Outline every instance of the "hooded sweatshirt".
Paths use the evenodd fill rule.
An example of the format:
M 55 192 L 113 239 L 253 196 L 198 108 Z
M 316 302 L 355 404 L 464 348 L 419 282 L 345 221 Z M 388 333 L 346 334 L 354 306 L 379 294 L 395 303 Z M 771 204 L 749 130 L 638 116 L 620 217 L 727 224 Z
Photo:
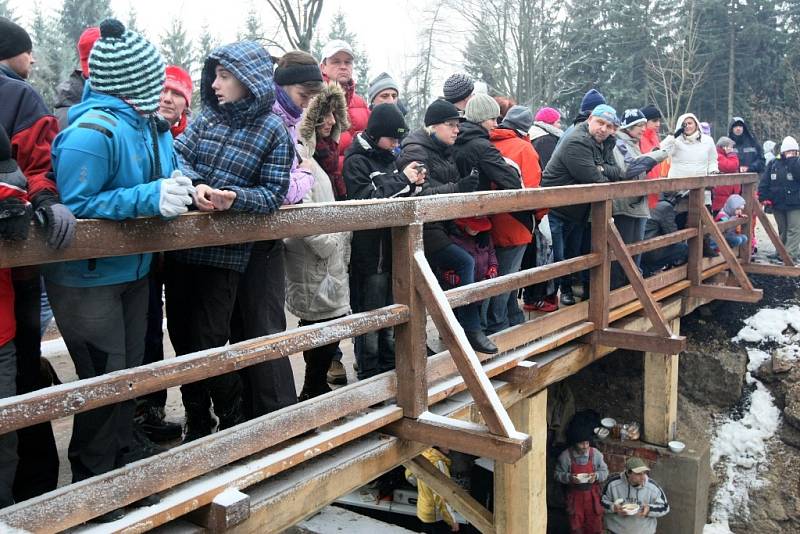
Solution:
M 761 173 L 765 167 L 765 160 L 762 146 L 750 131 L 749 127 L 742 117 L 734 117 L 731 122 L 728 135 L 736 144 L 734 150 L 737 154 L 739 158 L 740 166 L 747 167 L 748 172 L 754 172 Z M 735 123 L 742 123 L 743 127 L 743 132 L 740 136 L 733 135 L 733 128 Z
M 716 146 L 712 138 L 700 132 L 699 121 L 693 113 L 687 113 L 678 118 L 675 128 L 677 130 L 687 118 L 692 118 L 698 126 L 697 131 L 688 137 L 684 133 L 677 139 L 672 135 L 667 136 L 662 142 L 661 147 L 668 152 L 671 157 L 671 164 L 668 176 L 670 178 L 701 176 L 719 172 L 717 160 Z
M 620 473 L 611 476 L 606 483 L 601 500 L 602 505 L 606 511 L 605 518 L 605 527 L 616 534 L 655 534 L 657 525 L 657 518 L 662 517 L 669 513 L 670 509 L 665 493 L 658 484 L 647 476 L 641 486 L 635 487 L 630 484 L 625 473 Z M 647 504 L 650 508 L 647 517 L 633 516 L 622 516 L 613 512 L 613 504 L 618 498 L 627 503 Z
M 204 107 L 199 115 L 176 141 L 176 149 L 183 172 L 196 184 L 206 184 L 213 188 L 233 191 L 237 194 L 230 211 L 256 213 L 270 213 L 279 208 L 288 190 L 290 171 L 295 152 L 291 138 L 281 119 L 270 110 L 275 100 L 272 76 L 272 62 L 266 50 L 259 43 L 243 41 L 221 47 L 213 51 L 206 60 L 201 77 L 201 99 Z M 185 263 L 211 266 L 244 272 L 253 243 L 243 243 L 171 252 L 176 260 Z M 230 71 L 250 92 L 246 97 L 236 102 L 219 104 L 212 87 L 217 64 Z
M 737 194 L 731 194 L 727 199 L 724 205 L 715 218 L 716 221 L 723 222 L 736 217 L 736 211 L 745 207 L 746 202 L 744 198 Z M 732 228 L 725 231 L 726 238 L 735 237 L 741 233 L 741 227 Z
M 289 186 L 285 197 L 282 204 L 286 205 L 297 204 L 303 201 L 304 196 L 312 187 L 314 182 L 314 178 L 311 172 L 304 168 L 298 166 L 298 162 L 297 153 L 293 158 Z M 283 99 L 277 97 L 272 107 L 272 111 L 281 118 L 291 137 L 294 144 L 296 145 L 298 136 L 297 131 L 297 127 L 301 120 L 303 110 L 295 105 L 282 87 L 276 85 L 275 88 L 276 93 L 282 93 Z M 283 100 L 286 104 L 282 105 Z

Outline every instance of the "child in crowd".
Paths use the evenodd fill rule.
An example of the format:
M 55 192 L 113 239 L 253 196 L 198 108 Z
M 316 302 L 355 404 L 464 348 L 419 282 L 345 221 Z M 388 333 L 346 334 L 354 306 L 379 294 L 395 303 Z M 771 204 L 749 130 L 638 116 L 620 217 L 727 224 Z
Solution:
M 746 217 L 744 210 L 746 202 L 744 198 L 736 193 L 729 196 L 724 205 L 715 218 L 716 221 L 721 222 L 734 218 Z M 726 230 L 724 234 L 726 240 L 729 246 L 733 248 L 740 246 L 747 242 L 747 236 L 742 234 L 742 230 L 740 226 Z
M 452 237 L 454 243 L 461 247 L 473 257 L 475 264 L 475 282 L 498 277 L 498 262 L 491 234 L 492 224 L 488 217 L 475 217 L 458 219 L 454 222 L 461 233 L 454 233 Z M 452 276 L 445 272 L 445 278 Z
M 735 142 L 728 137 L 723 136 L 716 142 L 717 152 L 717 160 L 720 173 L 735 173 L 739 172 L 739 158 L 735 150 Z M 712 193 L 712 212 L 715 216 L 723 206 L 731 194 L 741 194 L 741 184 L 733 184 L 735 185 L 718 186 L 713 188 Z

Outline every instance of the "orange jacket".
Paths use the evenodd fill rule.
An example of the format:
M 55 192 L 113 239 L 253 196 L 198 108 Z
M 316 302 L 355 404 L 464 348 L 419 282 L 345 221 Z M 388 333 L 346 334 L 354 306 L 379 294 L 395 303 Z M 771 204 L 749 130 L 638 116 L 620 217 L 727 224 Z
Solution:
M 514 130 L 502 128 L 496 128 L 490 132 L 490 140 L 503 156 L 519 170 L 524 188 L 534 188 L 539 187 L 542 172 L 539 157 L 528 136 L 522 136 Z M 516 214 L 508 213 L 492 215 L 492 238 L 496 247 L 507 247 L 527 244 L 532 241 L 532 226 L 527 226 L 523 221 L 530 212 L 517 212 Z M 535 217 L 538 222 L 547 212 L 547 209 L 535 210 Z
M 646 154 L 660 147 L 660 139 L 657 131 L 646 127 L 639 142 L 641 153 Z M 669 165 L 668 160 L 665 160 L 651 169 L 647 174 L 647 179 L 654 179 L 666 176 L 669 170 Z M 648 205 L 652 210 L 658 202 L 658 194 L 650 194 L 648 197 Z

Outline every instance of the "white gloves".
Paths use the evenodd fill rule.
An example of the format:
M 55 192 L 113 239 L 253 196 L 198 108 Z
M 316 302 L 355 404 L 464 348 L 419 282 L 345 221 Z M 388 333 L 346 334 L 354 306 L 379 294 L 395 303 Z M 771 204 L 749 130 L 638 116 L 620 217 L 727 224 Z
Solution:
M 190 179 L 182 174 L 180 170 L 174 170 L 170 178 L 163 178 L 160 191 L 159 210 L 162 216 L 169 218 L 177 216 L 188 211 L 188 206 L 192 204 L 193 200 L 192 196 L 196 191 Z

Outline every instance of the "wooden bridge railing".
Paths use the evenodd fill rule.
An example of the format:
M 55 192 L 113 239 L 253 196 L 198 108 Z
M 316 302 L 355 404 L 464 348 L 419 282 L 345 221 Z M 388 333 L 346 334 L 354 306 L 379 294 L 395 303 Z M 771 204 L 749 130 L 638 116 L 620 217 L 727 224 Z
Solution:
M 0 523 L 39 532 L 56 532 L 171 487 L 176 498 L 150 512 L 141 512 L 103 531 L 140 532 L 202 507 L 227 486 L 244 488 L 378 429 L 416 443 L 443 446 L 512 463 L 531 450 L 531 438 L 515 429 L 490 377 L 540 389 L 563 378 L 564 371 L 541 372 L 526 359 L 582 338 L 596 354 L 610 347 L 677 354 L 685 345 L 685 338 L 673 334 L 658 301 L 680 292 L 700 298 L 754 301 L 762 294 L 750 284 L 746 272 L 800 275 L 754 198 L 755 174 L 741 174 L 529 190 L 312 205 L 284 208 L 271 216 L 190 213 L 174 220 L 140 219 L 122 222 L 80 221 L 74 245 L 63 251 L 48 250 L 42 235 L 21 243 L 0 243 L 0 268 L 16 266 L 383 227 L 393 228 L 393 289 L 396 304 L 334 320 L 0 400 L 0 434 L 9 431 L 228 372 L 390 326 L 395 328 L 397 368 L 392 371 L 261 417 L 113 471 L 0 510 Z M 591 204 L 592 246 L 589 254 L 443 292 L 422 252 L 422 225 L 427 222 L 479 215 L 585 203 Z M 590 300 L 529 321 L 493 337 L 502 352 L 493 356 L 474 353 L 455 318 L 453 308 L 588 268 L 591 274 Z M 624 244 L 611 218 L 611 199 L 690 189 L 688 222 L 685 230 L 630 245 Z M 720 230 L 742 224 L 748 234 L 754 217 L 761 219 L 786 265 L 751 264 L 749 250 L 731 251 Z M 716 225 L 703 205 L 704 188 L 742 183 L 749 217 Z M 682 241 L 689 242 L 689 264 L 643 280 L 631 256 Z M 467 389 L 480 413 L 481 424 L 464 422 L 430 412 L 433 405 Z M 426 315 L 431 316 L 449 351 L 426 357 Z M 632 331 L 609 325 L 641 310 L 652 331 Z M 610 292 L 610 262 L 618 260 L 631 285 Z M 702 238 L 709 232 L 721 247 L 722 259 L 702 259 Z M 707 285 L 704 280 L 727 270 L 732 274 L 727 285 Z M 217 484 L 191 482 L 215 472 Z M 252 457 L 245 470 L 225 466 Z M 291 439 L 321 427 L 327 429 L 298 440 Z M 476 520 L 485 524 L 486 514 L 478 510 Z

